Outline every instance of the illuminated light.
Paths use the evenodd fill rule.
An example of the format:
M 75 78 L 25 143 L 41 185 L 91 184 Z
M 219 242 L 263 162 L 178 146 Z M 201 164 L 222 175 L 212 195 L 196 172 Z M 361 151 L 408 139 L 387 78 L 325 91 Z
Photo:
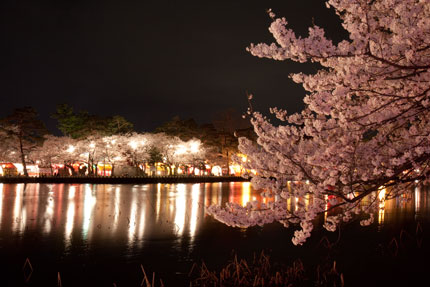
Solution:
M 186 186 L 183 184 L 178 184 L 177 188 L 177 192 L 175 200 L 175 217 L 174 222 L 176 226 L 177 230 L 177 235 L 181 236 L 183 233 L 185 225 L 186 211 Z
M 21 193 L 20 188 L 23 186 L 20 184 L 16 186 L 15 195 L 14 207 L 13 212 L 13 230 L 16 231 L 19 227 L 19 223 L 21 219 L 22 221 L 21 214 L 21 203 L 22 205 L 21 198 Z
M 20 163 L 14 163 L 14 165 L 17 169 L 17 171 L 19 174 L 23 174 L 24 173 L 23 170 L 23 165 Z
M 326 211 L 324 213 L 324 223 L 326 223 L 328 214 L 327 210 L 328 208 L 328 195 L 324 195 L 325 203 L 325 209 Z
M 242 166 L 238 165 L 234 164 L 236 165 L 231 165 L 229 166 L 230 174 L 234 174 L 234 175 L 238 176 L 242 173 L 243 169 Z
M 66 218 L 65 233 L 65 242 L 66 248 L 70 246 L 71 244 L 71 236 L 73 229 L 75 213 L 75 202 L 74 204 L 75 186 L 71 186 L 69 190 L 69 196 L 68 201 Z
M 385 187 L 381 187 L 380 186 L 379 191 L 378 197 L 380 201 L 385 201 L 386 188 Z
M 419 183 L 419 180 L 415 180 L 415 183 Z
M 157 175 L 160 175 L 161 173 L 161 171 L 157 171 Z
M 216 166 L 212 167 L 211 173 L 215 176 L 221 176 L 222 174 L 222 168 L 219 166 Z
M 220 183 L 218 183 L 218 192 L 217 196 L 218 194 L 217 203 L 215 204 L 220 204 L 222 201 L 222 184 Z
M 138 143 L 137 142 L 133 140 L 134 141 L 130 141 L 129 144 L 129 145 L 132 149 L 136 150 L 138 146 Z
M 134 240 L 134 236 L 136 228 L 136 220 L 137 208 L 136 193 L 133 193 L 132 204 L 129 219 L 129 226 L 128 233 L 129 241 L 130 245 Z
M 70 186 L 69 190 L 68 199 L 70 200 L 74 198 L 75 196 L 76 189 L 75 186 Z
M 200 169 L 196 168 L 194 168 L 194 175 L 199 175 L 200 173 Z
M 69 153 L 73 153 L 75 151 L 75 147 L 73 145 L 69 145 L 68 149 L 66 151 Z
M 183 145 L 178 145 L 180 146 L 177 146 L 175 153 L 177 155 L 181 155 L 186 153 L 187 152 L 187 148 Z
M 190 226 L 190 232 L 191 240 L 194 240 L 195 233 L 197 228 L 197 223 L 199 204 L 200 184 L 195 184 L 192 186 L 191 201 L 191 205 Z
M 378 219 L 378 224 L 382 224 L 384 223 L 385 211 L 385 204 L 386 188 L 383 186 L 382 185 L 379 189 L 378 198 L 380 202 L 379 201 Z
M 120 191 L 120 187 L 116 187 L 115 189 L 114 202 L 114 220 L 113 224 L 115 231 L 118 227 L 118 223 L 120 211 L 120 196 L 121 192 Z
M 47 198 L 45 214 L 44 215 L 45 224 L 44 227 L 44 232 L 48 234 L 50 233 L 52 227 L 52 223 L 54 212 L 54 201 L 51 195 L 53 194 L 52 190 L 50 193 L 49 191 L 50 196 Z
M 297 211 L 298 210 L 298 206 L 299 198 L 297 197 L 295 197 L 295 206 L 294 210 Z
M 190 143 L 190 150 L 192 153 L 196 153 L 199 152 L 200 146 L 200 142 L 196 141 L 194 141 Z
M 309 183 L 309 180 L 306 180 L 306 184 L 309 185 L 310 181 Z
M 385 213 L 385 209 L 384 208 L 380 208 L 378 212 L 378 224 L 383 224 L 384 222 Z
M 415 187 L 414 193 L 415 205 L 415 212 L 417 213 L 419 211 L 420 207 L 420 189 L 419 187 Z
M 250 202 L 251 190 L 251 183 L 249 182 L 244 182 L 242 185 L 242 206 L 246 206 L 247 203 Z
M 95 148 L 95 143 L 93 142 L 91 142 L 89 146 L 91 148 Z
M 141 245 L 143 242 L 142 238 L 143 239 L 145 228 L 145 221 L 146 215 L 145 217 L 146 211 L 146 205 L 144 204 L 142 205 L 141 206 L 141 211 L 139 220 L 138 235 L 138 240 L 139 238 Z
M 83 213 L 84 211 L 83 226 L 83 236 L 85 240 L 87 238 L 90 225 L 91 221 L 91 217 L 93 212 L 93 209 L 96 203 L 96 198 L 93 196 L 91 188 L 89 185 L 85 185 L 84 198 L 84 208 Z
M 161 202 L 161 183 L 158 183 L 157 186 L 156 204 L 156 221 L 158 222 L 160 216 Z

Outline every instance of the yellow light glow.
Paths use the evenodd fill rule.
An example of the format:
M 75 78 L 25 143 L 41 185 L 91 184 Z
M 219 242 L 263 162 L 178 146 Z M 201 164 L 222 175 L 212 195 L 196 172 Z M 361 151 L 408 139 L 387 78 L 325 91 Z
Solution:
M 142 241 L 144 234 L 145 230 L 146 208 L 145 209 L 146 205 L 144 204 L 139 207 L 141 208 L 139 221 L 138 234 L 138 238 L 140 241 L 140 243 L 144 242 Z
M 69 153 L 73 153 L 75 151 L 75 147 L 73 145 L 69 145 L 68 149 L 66 151 Z
M 190 232 L 191 240 L 194 240 L 195 233 L 197 228 L 197 222 L 199 205 L 200 185 L 201 184 L 195 184 L 192 186 L 191 201 L 191 205 L 190 226 Z
M 419 211 L 420 207 L 420 189 L 419 187 L 415 187 L 414 193 L 415 203 L 415 212 L 417 213 Z
M 93 197 L 92 191 L 90 185 L 86 185 L 85 187 L 84 196 L 84 208 L 83 213 L 84 211 L 83 228 L 83 236 L 85 240 L 88 236 L 89 238 L 88 233 L 91 221 L 91 217 L 93 212 L 93 209 L 96 203 L 96 199 L 94 195 Z
M 67 249 L 71 244 L 71 235 L 73 230 L 75 213 L 75 204 L 74 202 L 75 188 L 74 186 L 70 186 L 68 200 L 66 217 L 65 232 L 65 244 Z
M 15 195 L 14 207 L 13 212 L 13 230 L 16 231 L 18 230 L 20 226 L 19 225 L 20 221 L 22 221 L 21 214 L 21 209 L 22 205 L 21 198 L 21 192 L 22 184 L 20 184 L 16 186 Z
M 384 187 L 380 187 L 379 190 L 378 197 L 380 202 L 379 205 L 380 208 L 384 208 L 385 206 L 385 199 L 386 189 Z
M 133 193 L 132 204 L 129 217 L 129 221 L 128 232 L 129 242 L 131 245 L 134 241 L 134 236 L 136 228 L 136 222 L 137 206 L 136 193 Z
M 199 152 L 200 146 L 200 142 L 196 141 L 194 141 L 190 143 L 190 149 L 191 153 L 195 153 Z
M 120 203 L 121 201 L 120 194 L 121 196 L 120 187 L 116 187 L 115 189 L 114 204 L 114 220 L 113 224 L 114 230 L 117 230 L 120 211 Z
M 175 154 L 177 155 L 181 155 L 186 153 L 187 152 L 187 148 L 183 145 L 178 145 L 176 148 Z
M 221 176 L 222 174 L 222 168 L 219 166 L 214 166 L 211 171 L 213 175 L 217 176 Z
M 184 229 L 185 225 L 186 211 L 186 188 L 185 184 L 178 184 L 177 189 L 178 193 L 177 191 L 175 202 L 175 217 L 174 222 L 176 226 L 177 230 L 177 235 L 180 236 L 183 234 Z
M 329 209 L 328 208 L 328 195 L 326 195 L 324 196 L 325 200 L 325 210 Z M 326 210 L 324 213 L 324 222 L 325 224 L 327 219 L 328 213 Z
M 52 197 L 51 198 L 52 192 L 49 192 L 50 196 L 47 199 L 46 204 L 46 208 L 44 216 L 45 223 L 44 226 L 44 232 L 48 234 L 50 233 L 52 227 L 52 223 L 54 211 L 54 201 Z
M 136 150 L 138 146 L 138 143 L 135 141 L 133 140 L 129 142 L 129 146 L 133 149 Z
M 157 186 L 156 204 L 156 221 L 158 222 L 160 216 L 161 202 L 161 183 L 158 183 Z
M 250 203 L 251 191 L 251 183 L 249 182 L 244 182 L 242 185 L 242 206 L 245 206 L 249 201 Z
M 378 224 L 383 224 L 384 222 L 385 210 L 384 208 L 380 208 L 378 211 Z

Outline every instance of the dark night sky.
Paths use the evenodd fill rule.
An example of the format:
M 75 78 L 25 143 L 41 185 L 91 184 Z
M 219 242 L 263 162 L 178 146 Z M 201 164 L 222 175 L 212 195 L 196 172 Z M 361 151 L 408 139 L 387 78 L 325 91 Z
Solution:
M 287 78 L 291 72 L 316 70 L 314 66 L 256 58 L 244 50 L 250 43 L 273 42 L 268 28 L 271 22 L 266 12 L 269 7 L 279 16 L 285 16 L 292 27 L 304 37 L 313 19 L 316 24 L 328 29 L 328 36 L 337 42 L 346 36 L 333 10 L 326 8 L 323 0 L 246 1 L 151 1 L 29 0 L 1 0 L 0 5 L 0 96 L 1 102 L 0 117 L 7 116 L 14 108 L 26 106 L 35 107 L 52 132 L 56 123 L 49 117 L 58 103 L 68 103 L 78 110 L 86 110 L 93 114 L 106 115 L 121 115 L 133 122 L 137 131 L 149 131 L 176 115 L 182 118 L 193 118 L 200 123 L 210 122 L 216 113 L 231 107 L 241 113 L 247 109 L 246 90 L 254 95 L 254 105 L 256 109 L 267 113 L 269 107 L 278 106 L 293 112 L 301 109 L 304 90 Z

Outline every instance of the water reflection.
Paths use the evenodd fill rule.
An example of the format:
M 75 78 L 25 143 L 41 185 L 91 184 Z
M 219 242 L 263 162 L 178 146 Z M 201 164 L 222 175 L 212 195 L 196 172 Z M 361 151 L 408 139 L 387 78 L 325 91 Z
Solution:
M 165 184 L 143 185 L 92 185 L 88 184 L 76 185 L 59 184 L 55 185 L 23 184 L 0 184 L 0 236 L 16 236 L 19 240 L 25 232 L 40 233 L 47 237 L 53 235 L 61 238 L 67 251 L 73 244 L 73 240 L 81 240 L 89 244 L 94 240 L 113 240 L 122 242 L 130 248 L 141 248 L 147 240 L 170 238 L 175 237 L 180 242 L 186 239 L 188 244 L 192 244 L 204 221 L 209 220 L 205 213 L 205 206 L 233 202 L 244 205 L 253 200 L 264 202 L 271 199 L 262 198 L 249 183 L 210 183 L 205 184 Z M 417 187 L 411 192 L 410 200 L 399 199 L 385 200 L 385 189 L 379 192 L 378 224 L 382 225 L 401 220 L 407 216 L 428 216 L 430 211 L 428 204 L 428 192 Z M 290 197 L 287 201 L 290 208 L 296 209 L 300 206 L 308 206 L 310 199 Z

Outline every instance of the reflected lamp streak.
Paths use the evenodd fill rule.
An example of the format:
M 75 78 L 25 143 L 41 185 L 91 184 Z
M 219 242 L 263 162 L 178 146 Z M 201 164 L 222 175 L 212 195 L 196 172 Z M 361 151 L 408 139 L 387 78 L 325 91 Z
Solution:
M 86 239 L 88 235 L 88 231 L 90 226 L 91 217 L 93 210 L 94 207 L 96 203 L 96 199 L 92 194 L 91 186 L 87 185 L 85 187 L 84 204 L 84 208 L 83 212 L 84 214 L 82 231 L 83 229 L 83 238 Z
M 242 201 L 241 199 L 242 206 L 246 206 L 246 204 L 250 201 L 251 193 L 251 186 L 250 182 L 244 182 L 242 185 Z
M 197 221 L 199 205 L 199 204 L 200 184 L 195 184 L 192 186 L 191 201 L 191 205 L 190 226 L 190 235 L 192 239 L 191 240 L 195 239 L 194 238 L 197 226 Z
M 185 225 L 186 209 L 186 195 L 185 184 L 179 184 L 177 187 L 178 192 L 175 199 L 175 217 L 174 221 L 177 228 L 177 235 L 182 235 L 184 230 Z
M 13 214 L 13 225 L 12 230 L 16 232 L 19 227 L 19 222 L 21 215 L 21 204 L 22 206 L 21 199 L 21 190 L 22 184 L 19 184 L 16 186 L 15 193 L 14 209 Z

